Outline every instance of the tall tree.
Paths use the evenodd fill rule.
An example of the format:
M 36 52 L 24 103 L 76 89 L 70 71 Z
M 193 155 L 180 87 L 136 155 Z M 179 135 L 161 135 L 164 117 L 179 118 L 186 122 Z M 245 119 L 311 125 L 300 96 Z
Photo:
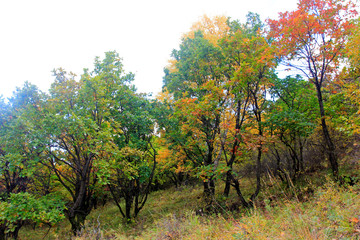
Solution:
M 356 14 L 355 5 L 351 1 L 337 0 L 300 0 L 297 10 L 291 12 L 279 13 L 279 20 L 268 20 L 270 27 L 269 36 L 279 48 L 279 54 L 284 64 L 300 71 L 314 84 L 316 90 L 319 107 L 320 118 L 324 140 L 326 144 L 330 165 L 334 176 L 337 177 L 339 169 L 337 157 L 335 151 L 336 147 L 330 135 L 326 118 L 327 115 L 324 106 L 323 88 L 333 78 L 337 71 L 346 41 L 353 25 L 349 20 Z
M 272 76 L 272 71 L 276 64 L 274 60 L 274 55 L 272 49 L 261 32 L 262 26 L 259 15 L 252 13 L 248 13 L 246 24 L 241 24 L 236 21 L 229 22 L 231 29 L 228 35 L 223 38 L 220 45 L 227 63 L 224 74 L 228 79 L 226 87 L 231 94 L 229 102 L 232 106 L 230 111 L 234 117 L 234 134 L 229 138 L 231 147 L 227 149 L 224 146 L 225 158 L 228 168 L 224 193 L 225 195 L 229 195 L 230 183 L 235 187 L 242 204 L 246 207 L 250 206 L 260 191 L 261 185 L 260 179 L 262 170 L 261 163 L 263 148 L 265 142 L 264 121 L 263 113 L 266 106 L 266 93 L 269 86 L 269 80 Z M 249 149 L 251 144 L 256 151 L 256 189 L 254 193 L 251 197 L 251 201 L 248 203 L 242 195 L 239 182 L 232 172 L 232 166 L 239 155 L 245 152 L 244 147 Z M 248 127 L 251 123 L 252 141 L 246 140 L 245 135 L 249 135 L 249 131 L 245 130 L 245 122 Z M 242 150 L 240 144 L 244 145 Z M 230 145 L 228 143 L 223 145 Z
M 173 116 L 178 123 L 173 129 L 172 134 L 172 141 L 181 146 L 187 157 L 193 164 L 198 176 L 203 180 L 204 190 L 204 195 L 209 206 L 212 203 L 215 192 L 215 172 L 220 160 L 222 151 L 218 140 L 221 123 L 221 116 L 224 110 L 225 96 L 225 92 L 222 86 L 224 78 L 221 72 L 222 56 L 219 48 L 210 43 L 201 32 L 196 32 L 193 38 L 187 38 L 183 40 L 178 51 L 174 50 L 172 55 L 175 60 L 175 66 L 177 70 L 173 72 L 167 69 L 165 71 L 164 85 L 173 96 L 175 100 Z
M 86 70 L 80 81 L 76 81 L 73 75 L 67 73 L 61 69 L 54 72 L 56 78 L 50 89 L 50 96 L 43 120 L 38 123 L 41 127 L 41 137 L 49 157 L 41 161 L 56 174 L 58 180 L 69 194 L 69 201 L 66 213 L 75 234 L 83 225 L 86 217 L 92 209 L 96 201 L 95 190 L 98 183 L 102 165 L 114 147 L 114 132 L 112 127 L 115 123 L 111 117 L 111 110 L 115 108 L 114 94 L 124 83 L 133 78 L 133 74 L 124 74 L 121 60 L 116 52 L 107 52 L 103 61 L 96 57 L 94 71 L 90 73 Z
M 118 91 L 114 92 L 115 105 L 111 113 L 111 119 L 116 125 L 114 131 L 118 133 L 114 139 L 114 145 L 113 156 L 110 160 L 111 163 L 109 167 L 110 173 L 108 180 L 108 186 L 115 202 L 121 214 L 128 222 L 137 216 L 146 203 L 155 172 L 157 152 L 152 144 L 155 131 L 153 112 L 151 102 L 142 94 L 137 94 L 133 87 L 122 86 Z M 125 203 L 125 212 L 123 209 L 121 202 L 123 199 Z
M 332 87 L 334 87 L 333 91 L 337 92 L 341 96 L 339 100 L 342 103 L 344 103 L 337 113 L 341 116 L 339 120 L 342 123 L 341 128 L 344 129 L 351 135 L 360 133 L 360 75 L 360 50 L 358 46 L 360 45 L 360 17 L 355 22 L 355 26 L 350 36 L 345 49 L 348 62 L 348 66 L 344 68 L 339 78 Z
M 97 135 L 102 129 L 102 114 L 98 114 L 94 108 L 93 104 L 89 105 L 82 96 L 86 95 L 84 82 L 79 82 L 74 79 L 74 76 L 68 75 L 64 70 L 60 69 L 54 73 L 56 78 L 50 89 L 50 97 L 48 101 L 48 105 L 46 109 L 46 115 L 41 123 L 42 127 L 42 137 L 44 140 L 44 147 L 49 156 L 42 159 L 42 163 L 55 173 L 57 179 L 68 193 L 69 197 L 66 214 L 71 224 L 73 233 L 76 234 L 81 228 L 84 223 L 86 217 L 90 212 L 93 206 L 92 198 L 93 194 L 93 187 L 97 182 L 96 174 L 94 171 L 94 162 L 98 155 L 96 150 L 101 147 L 96 145 L 100 143 Z

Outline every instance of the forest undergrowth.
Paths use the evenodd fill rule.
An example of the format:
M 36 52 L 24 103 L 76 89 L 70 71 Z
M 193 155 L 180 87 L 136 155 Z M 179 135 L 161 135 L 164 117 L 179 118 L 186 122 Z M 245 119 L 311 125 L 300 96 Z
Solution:
M 66 220 L 54 227 L 42 226 L 34 229 L 29 226 L 24 227 L 20 232 L 20 239 L 143 239 L 360 239 L 360 186 L 358 182 L 352 186 L 346 182 L 342 183 L 332 181 L 330 176 L 322 172 L 308 175 L 294 183 L 285 184 L 269 175 L 263 181 L 264 190 L 257 200 L 253 209 L 244 209 L 237 203 L 234 190 L 227 199 L 218 195 L 214 201 L 214 212 L 205 214 L 201 189 L 196 185 L 181 186 L 177 188 L 173 187 L 163 190 L 152 192 L 149 197 L 148 203 L 138 218 L 129 224 L 124 223 L 115 204 L 111 202 L 94 210 L 87 219 L 84 227 L 78 237 L 72 238 L 69 229 L 69 224 Z M 347 171 L 353 176 L 359 176 L 359 166 L 351 165 Z M 251 183 L 243 181 L 246 195 L 246 190 L 250 191 Z M 223 185 L 219 182 L 218 192 L 222 191 Z

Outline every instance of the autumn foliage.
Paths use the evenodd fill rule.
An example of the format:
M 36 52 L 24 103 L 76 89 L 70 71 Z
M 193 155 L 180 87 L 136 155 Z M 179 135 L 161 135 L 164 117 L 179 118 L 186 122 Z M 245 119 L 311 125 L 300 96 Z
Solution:
M 165 197 L 155 191 L 174 186 L 182 203 L 187 200 L 181 194 L 182 189 L 191 186 L 192 190 L 187 193 L 192 198 L 186 204 L 195 209 L 180 218 L 196 220 L 209 214 L 232 214 L 237 211 L 254 214 L 258 222 L 230 219 L 223 220 L 222 226 L 232 223 L 241 227 L 241 234 L 232 225 L 227 227 L 234 237 L 258 238 L 265 235 L 254 230 L 264 222 L 268 225 L 268 213 L 290 217 L 280 211 L 304 211 L 313 218 L 332 224 L 328 217 L 336 219 L 336 224 L 353 228 L 359 221 L 358 217 L 346 213 L 346 221 L 339 218 L 329 210 L 336 200 L 337 193 L 354 197 L 359 177 L 357 157 L 360 121 L 359 45 L 360 31 L 355 2 L 342 0 L 300 0 L 296 10 L 280 13 L 277 19 L 268 19 L 264 24 L 257 13 L 249 13 L 244 23 L 222 16 L 204 16 L 183 35 L 178 48 L 173 50 L 168 65 L 164 68 L 163 88 L 156 98 L 138 92 L 133 84 L 135 74 L 125 72 L 121 59 L 115 51 L 105 53 L 105 58 L 95 57 L 93 70 L 85 69 L 80 78 L 60 68 L 53 71 L 55 79 L 48 92 L 42 92 L 36 86 L 26 83 L 7 100 L 0 98 L 0 222 L 0 239 L 16 238 L 22 226 L 55 225 L 65 217 L 70 223 L 73 234 L 80 236 L 94 209 L 115 205 L 119 220 L 118 224 L 130 230 L 144 212 L 147 221 L 154 221 L 150 210 L 145 210 L 150 196 L 159 197 L 159 204 L 152 199 L 152 206 L 159 207 Z M 166 233 L 168 238 L 181 238 L 175 227 L 181 224 L 175 214 L 165 218 L 174 225 L 157 223 L 169 229 Z M 282 225 L 279 219 L 273 219 L 281 230 L 267 233 L 266 237 L 294 238 L 297 234 L 287 232 L 291 227 Z M 313 213 L 308 207 L 302 209 L 301 202 L 309 201 L 314 196 L 318 199 Z M 322 179 L 325 188 L 314 187 L 307 181 L 314 175 Z M 340 236 L 330 231 L 323 230 L 319 236 Z M 341 198 L 340 203 L 355 209 L 354 205 Z M 295 210 L 287 202 L 295 199 L 297 203 Z M 179 204 L 174 197 L 169 197 L 167 203 Z M 259 210 L 265 213 L 265 219 L 256 215 Z M 287 77 L 279 73 L 279 69 L 286 69 Z M 210 236 L 221 237 L 217 232 Z M 344 236 L 353 236 L 347 231 Z M 306 237 L 315 236 L 309 232 Z

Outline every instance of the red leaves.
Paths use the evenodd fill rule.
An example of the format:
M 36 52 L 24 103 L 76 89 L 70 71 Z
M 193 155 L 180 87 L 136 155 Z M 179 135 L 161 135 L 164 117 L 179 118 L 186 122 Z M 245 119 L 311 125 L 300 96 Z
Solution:
M 317 34 L 325 36 L 326 40 L 344 38 L 347 33 L 345 31 L 350 27 L 349 18 L 353 17 L 358 13 L 353 8 L 355 4 L 349 3 L 342 5 L 340 1 L 332 0 L 301 0 L 296 11 L 281 13 L 279 15 L 279 20 L 267 20 L 270 27 L 269 37 L 277 39 L 276 43 L 280 46 L 285 44 L 284 48 L 291 46 L 293 47 L 306 44 L 310 41 L 316 41 L 320 39 L 315 39 Z M 294 49 L 288 49 L 288 53 Z
M 319 74 L 334 72 L 338 63 L 338 59 L 343 53 L 344 46 L 350 31 L 354 26 L 349 20 L 357 14 L 354 3 L 337 0 L 300 0 L 297 10 L 291 12 L 279 13 L 279 20 L 267 20 L 270 27 L 268 37 L 274 39 L 274 44 L 279 48 L 278 57 L 285 57 L 284 61 L 288 63 L 295 59 L 300 59 L 305 60 L 303 66 L 297 66 L 297 69 L 302 68 L 305 72 L 309 71 L 312 78 L 318 77 L 322 78 L 323 76 L 316 76 L 315 72 Z M 322 70 L 318 72 L 317 68 Z

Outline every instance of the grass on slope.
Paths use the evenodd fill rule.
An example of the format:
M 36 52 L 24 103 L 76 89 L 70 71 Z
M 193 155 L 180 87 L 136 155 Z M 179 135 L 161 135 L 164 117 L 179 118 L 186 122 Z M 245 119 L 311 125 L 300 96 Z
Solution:
M 212 214 L 208 215 L 196 214 L 196 210 L 201 208 L 202 204 L 201 186 L 186 187 L 179 189 L 173 188 L 152 193 L 147 203 L 134 223 L 128 225 L 124 224 L 116 206 L 110 203 L 93 211 L 88 218 L 82 235 L 76 239 L 360 239 L 360 186 L 348 187 L 340 187 L 329 180 L 323 180 L 326 184 L 320 187 L 316 187 L 308 182 L 301 185 L 301 187 L 286 188 L 277 182 L 268 182 L 254 209 L 249 212 L 240 208 L 237 212 L 224 212 L 220 214 Z M 44 239 L 69 239 L 70 224 L 66 221 L 51 229 Z M 42 239 L 48 230 L 46 227 L 33 229 L 26 227 L 20 231 L 20 239 Z M 233 195 L 228 199 L 218 199 L 220 207 L 232 202 L 237 198 Z M 223 190 L 219 186 L 218 191 Z M 318 179 L 315 175 L 314 179 Z

